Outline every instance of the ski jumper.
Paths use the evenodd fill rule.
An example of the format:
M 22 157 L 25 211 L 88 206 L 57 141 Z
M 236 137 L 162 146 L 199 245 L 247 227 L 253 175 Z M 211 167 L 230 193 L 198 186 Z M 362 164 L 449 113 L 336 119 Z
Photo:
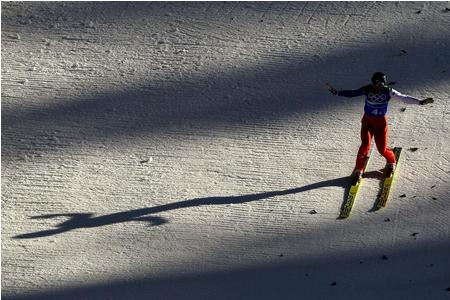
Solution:
M 388 164 L 396 163 L 394 152 L 389 148 L 387 147 L 388 141 L 388 127 L 386 115 L 389 101 L 392 99 L 397 99 L 410 104 L 420 104 L 420 100 L 412 96 L 404 95 L 397 91 L 389 87 L 383 87 L 377 90 L 371 85 L 367 85 L 355 90 L 346 90 L 338 91 L 338 96 L 349 97 L 365 96 L 365 100 L 364 115 L 361 122 L 361 145 L 358 152 L 356 163 L 356 170 L 364 171 L 364 163 L 370 150 L 372 136 L 374 137 L 378 152 L 385 157 Z

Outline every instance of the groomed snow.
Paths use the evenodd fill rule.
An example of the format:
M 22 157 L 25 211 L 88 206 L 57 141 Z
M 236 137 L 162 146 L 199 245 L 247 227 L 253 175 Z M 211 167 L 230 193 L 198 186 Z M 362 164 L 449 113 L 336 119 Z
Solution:
M 450 98 L 450 4 L 441 2 L 1 2 L 2 271 L 2 299 L 447 299 L 450 295 Z M 367 177 L 349 219 L 337 220 L 356 157 L 363 100 L 334 97 L 324 88 L 327 81 L 339 89 L 357 88 L 368 83 L 373 72 L 384 71 L 397 90 L 420 98 L 434 97 L 434 105 L 416 106 L 393 101 L 389 109 L 390 145 L 401 146 L 405 149 L 392 195 L 385 209 L 373 211 L 385 162 L 377 153 L 371 161 Z

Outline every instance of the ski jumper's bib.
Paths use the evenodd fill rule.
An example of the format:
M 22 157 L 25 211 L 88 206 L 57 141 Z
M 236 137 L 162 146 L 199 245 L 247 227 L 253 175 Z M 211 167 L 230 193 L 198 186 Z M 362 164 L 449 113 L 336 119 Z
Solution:
M 374 117 L 382 117 L 386 115 L 388 108 L 388 104 L 391 98 L 391 92 L 390 88 L 384 88 L 376 93 L 371 86 L 365 86 L 364 89 L 366 98 L 365 101 L 365 105 L 364 110 L 367 115 Z

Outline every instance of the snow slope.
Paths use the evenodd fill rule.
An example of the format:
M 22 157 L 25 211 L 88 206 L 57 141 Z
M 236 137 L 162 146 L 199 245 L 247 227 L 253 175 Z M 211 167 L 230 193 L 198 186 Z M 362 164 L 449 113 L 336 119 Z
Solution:
M 2 297 L 6 299 L 329 299 L 448 299 L 450 284 L 450 149 L 449 93 L 450 81 L 450 15 L 448 2 L 94 2 L 2 2 L 1 84 L 2 126 Z M 424 107 L 390 103 L 390 144 L 405 147 L 400 173 L 387 209 L 372 211 L 385 161 L 376 154 L 350 220 L 337 220 L 359 144 L 359 129 L 364 100 L 333 97 L 323 86 L 328 80 L 341 90 L 366 85 L 374 71 L 385 71 L 399 91 L 419 97 L 435 97 L 435 104 Z

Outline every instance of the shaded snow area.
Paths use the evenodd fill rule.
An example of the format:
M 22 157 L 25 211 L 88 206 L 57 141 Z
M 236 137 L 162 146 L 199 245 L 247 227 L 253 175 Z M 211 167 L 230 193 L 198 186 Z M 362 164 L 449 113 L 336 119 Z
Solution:
M 1 2 L 2 272 L 2 299 L 450 299 L 450 106 L 450 6 L 448 2 L 83 2 Z M 391 101 L 389 111 L 389 145 L 404 147 L 397 180 L 386 208 L 374 211 L 385 161 L 376 151 L 349 219 L 338 219 L 356 158 L 364 99 L 335 97 L 324 88 L 327 81 L 339 89 L 355 89 L 367 84 L 375 71 L 384 71 L 398 91 L 421 98 L 434 97 L 434 104 L 422 106 Z

